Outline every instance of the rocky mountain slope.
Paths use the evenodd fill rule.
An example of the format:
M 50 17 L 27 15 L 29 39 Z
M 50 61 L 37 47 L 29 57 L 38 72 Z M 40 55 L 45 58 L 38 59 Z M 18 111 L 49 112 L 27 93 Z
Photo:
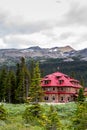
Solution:
M 66 61 L 72 61 L 75 59 L 72 57 L 76 57 L 78 58 L 79 56 L 80 60 L 87 60 L 87 49 L 85 49 L 77 51 L 73 49 L 73 48 L 69 46 L 61 47 L 45 48 L 41 48 L 37 46 L 33 46 L 35 47 L 32 47 L 24 49 L 0 49 L 0 64 L 4 63 L 5 64 L 12 64 L 17 61 L 20 61 L 18 60 L 22 57 L 29 58 L 33 58 L 35 59 L 40 58 L 42 60 L 50 58 L 61 58 Z

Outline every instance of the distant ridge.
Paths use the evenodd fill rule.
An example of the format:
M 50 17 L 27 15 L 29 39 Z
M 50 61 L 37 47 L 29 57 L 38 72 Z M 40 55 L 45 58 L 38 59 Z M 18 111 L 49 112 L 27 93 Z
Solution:
M 34 46 L 32 47 L 27 48 L 27 49 L 40 50 L 44 50 L 42 49 L 46 50 L 47 49 L 56 50 L 56 49 L 61 51 L 64 52 L 75 50 L 74 51 L 76 50 L 74 49 L 70 46 L 58 47 L 46 48 L 42 48 L 38 46 Z
M 30 49 L 40 50 L 42 49 L 38 46 L 35 46 L 27 48 Z
M 83 60 L 87 61 L 87 48 L 86 48 L 82 50 L 77 51 L 70 46 L 60 47 L 44 48 L 42 48 L 38 46 L 34 46 L 32 47 L 21 49 L 14 49 L 16 48 L 8 49 L 0 49 L 0 65 L 4 63 L 5 64 L 13 64 L 17 62 L 21 57 L 25 57 L 27 59 L 32 58 L 37 59 L 41 59 L 41 61 L 44 61 L 45 59 L 54 58 L 62 58 L 63 60 L 69 62 L 67 61 L 71 61 L 75 60 L 72 58 L 75 57 L 79 58 L 79 60 Z

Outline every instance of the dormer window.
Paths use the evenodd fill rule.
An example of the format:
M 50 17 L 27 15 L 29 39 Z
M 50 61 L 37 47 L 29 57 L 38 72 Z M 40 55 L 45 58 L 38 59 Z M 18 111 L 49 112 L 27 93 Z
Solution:
M 66 74 L 65 77 L 66 78 L 68 79 L 69 78 Z
M 56 76 L 57 79 L 61 78 L 61 76 Z
M 59 84 L 62 84 L 64 81 L 65 80 L 59 80 Z
M 50 80 L 44 80 L 44 83 L 45 85 L 50 83 Z
M 78 82 L 73 81 L 69 81 L 73 84 L 76 85 L 78 85 Z
M 45 76 L 45 78 L 48 78 L 48 76 Z

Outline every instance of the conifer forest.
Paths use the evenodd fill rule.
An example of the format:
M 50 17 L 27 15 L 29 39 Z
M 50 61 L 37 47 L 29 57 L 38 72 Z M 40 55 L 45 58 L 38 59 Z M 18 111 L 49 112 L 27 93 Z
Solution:
M 50 104 L 52 103 L 47 104 L 41 100 L 44 94 L 44 93 L 40 85 L 41 79 L 45 74 L 57 71 L 60 71 L 60 70 L 64 72 L 70 69 L 68 63 L 53 63 L 53 69 L 50 63 L 51 61 L 48 64 L 47 62 L 44 64 L 31 60 L 31 62 L 26 64 L 25 58 L 22 57 L 19 63 L 17 63 L 15 69 L 10 68 L 8 69 L 7 67 L 3 66 L 0 71 L 0 130 L 87 130 L 87 97 L 84 97 L 83 89 L 85 88 L 80 89 L 78 97 L 76 101 L 62 104 L 63 103 L 57 104 Z M 82 85 L 86 84 L 82 74 L 82 77 L 81 73 L 77 73 L 80 74 L 79 77 L 75 72 L 74 63 L 69 63 L 72 64 L 72 70 L 74 70 L 68 73 L 73 77 L 75 77 L 79 78 Z M 82 63 L 80 64 L 80 68 L 81 70 Z M 59 65 L 60 69 L 56 70 Z M 65 69 L 63 71 L 63 67 L 64 65 Z M 80 71 L 79 71 L 79 67 L 77 72 L 82 72 Z M 47 66 L 49 66 L 49 69 L 47 69 Z M 85 62 L 84 65 L 86 64 Z

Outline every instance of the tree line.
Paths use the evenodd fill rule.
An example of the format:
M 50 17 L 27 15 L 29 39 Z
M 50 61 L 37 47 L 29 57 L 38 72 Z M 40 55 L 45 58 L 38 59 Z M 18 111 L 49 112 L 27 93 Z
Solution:
M 16 71 L 3 67 L 0 72 L 0 102 L 17 103 L 22 103 L 26 102 L 26 101 L 29 96 L 29 100 L 32 101 L 40 101 L 41 99 L 42 94 L 42 92 L 43 94 L 42 89 L 40 85 L 41 76 L 40 73 L 39 64 L 37 61 L 36 63 L 32 60 L 30 65 L 30 69 L 29 70 L 26 64 L 25 59 L 23 56 L 18 64 L 17 62 L 16 69 Z
M 78 80 L 78 76 L 79 74 L 79 79 L 82 86 L 86 86 L 86 84 L 85 77 L 82 76 L 87 74 L 87 72 L 85 71 L 87 67 L 87 62 L 82 63 L 78 61 L 76 62 L 75 64 L 75 62 L 58 62 L 58 60 L 55 60 L 54 62 L 51 60 L 46 63 L 40 63 L 37 61 L 31 60 L 29 63 L 24 60 L 26 59 L 22 57 L 20 61 L 20 62 L 17 63 L 15 69 L 9 69 L 6 67 L 1 68 L 0 73 L 0 102 L 4 102 L 15 103 L 21 103 L 26 102 L 27 97 L 32 101 L 36 101 L 41 100 L 41 96 L 43 95 L 43 92 L 40 85 L 40 81 L 41 77 L 45 76 L 45 75 L 56 71 L 60 71 L 67 74 L 72 75 L 70 76 Z M 77 62 L 78 65 L 77 67 L 76 65 Z M 59 70 L 56 69 L 59 67 Z M 39 90 L 40 88 L 40 92 Z M 85 73 L 82 73 L 83 72 Z
M 59 59 L 48 59 L 48 60 L 42 63 L 40 63 L 41 73 L 42 71 L 43 76 L 48 74 L 51 73 L 58 71 L 59 71 L 68 75 L 72 77 L 72 76 L 76 79 L 80 81 L 81 80 L 85 81 L 84 82 L 84 87 L 87 87 L 87 61 L 81 61 L 77 60 L 68 62 L 64 62 L 63 60 Z

